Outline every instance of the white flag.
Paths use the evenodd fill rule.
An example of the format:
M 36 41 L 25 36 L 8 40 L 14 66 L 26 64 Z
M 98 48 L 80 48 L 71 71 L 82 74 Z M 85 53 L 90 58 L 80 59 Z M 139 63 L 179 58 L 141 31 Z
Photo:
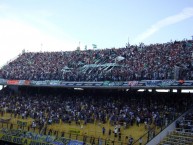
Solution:
M 116 61 L 121 61 L 125 59 L 125 58 L 121 56 L 117 56 L 119 57 L 116 57 Z

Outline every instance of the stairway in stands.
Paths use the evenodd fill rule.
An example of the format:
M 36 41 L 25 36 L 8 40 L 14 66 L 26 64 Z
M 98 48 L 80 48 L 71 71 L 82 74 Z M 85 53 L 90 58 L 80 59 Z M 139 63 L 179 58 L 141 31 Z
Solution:
M 179 121 L 176 121 L 176 129 L 172 132 L 167 135 L 161 142 L 159 145 L 193 145 L 193 112 L 190 113 L 182 117 L 183 118 Z
M 186 133 L 174 131 L 175 132 L 173 132 L 164 138 L 164 140 L 159 144 L 162 145 L 193 145 L 193 133 Z

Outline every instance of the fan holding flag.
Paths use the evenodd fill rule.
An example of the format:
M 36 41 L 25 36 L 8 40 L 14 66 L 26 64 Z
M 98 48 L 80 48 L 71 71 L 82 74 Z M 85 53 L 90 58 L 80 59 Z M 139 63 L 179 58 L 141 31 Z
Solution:
M 96 44 L 92 44 L 93 48 L 93 49 L 97 48 L 97 45 Z
M 119 62 L 125 59 L 123 56 L 117 56 L 115 59 L 115 63 Z

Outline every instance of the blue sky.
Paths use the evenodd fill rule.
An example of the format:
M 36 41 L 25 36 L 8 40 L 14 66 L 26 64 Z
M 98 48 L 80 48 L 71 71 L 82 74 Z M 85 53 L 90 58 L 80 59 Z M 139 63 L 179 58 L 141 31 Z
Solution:
M 83 49 L 86 44 L 88 48 L 92 48 L 92 44 L 97 44 L 98 48 L 124 47 L 127 42 L 129 37 L 130 44 L 138 44 L 143 41 L 146 44 L 167 42 L 171 40 L 181 40 L 185 38 L 190 39 L 193 34 L 193 0 L 126 0 L 49 0 L 0 0 L 0 54 L 1 60 L 0 65 L 5 64 L 5 62 L 19 54 L 24 49 L 30 51 L 46 51 L 75 50 L 80 41 L 81 49 Z

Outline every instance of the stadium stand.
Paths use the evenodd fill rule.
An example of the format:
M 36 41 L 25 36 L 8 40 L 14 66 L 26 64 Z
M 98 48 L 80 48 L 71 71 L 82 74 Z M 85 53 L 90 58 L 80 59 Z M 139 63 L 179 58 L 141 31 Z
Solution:
M 128 144 L 125 142 L 130 142 L 134 143 L 139 138 L 135 136 L 134 131 L 131 134 L 126 132 L 133 129 L 140 135 L 140 130 L 144 129 L 145 132 L 149 132 L 149 139 L 157 135 L 152 131 L 160 131 L 184 112 L 192 103 L 190 94 L 184 97 L 182 94 L 152 94 L 147 92 L 141 93 L 134 93 L 111 91 L 108 94 L 106 91 L 84 92 L 60 89 L 58 88 L 44 88 L 24 87 L 20 87 L 18 93 L 14 92 L 7 87 L 1 91 L 0 101 L 1 115 L 8 113 L 13 120 L 20 119 L 25 122 L 30 118 L 32 119 L 31 123 L 21 129 L 26 132 L 30 132 L 49 136 L 53 136 L 53 140 L 55 141 L 60 137 L 64 136 L 61 124 L 61 122 L 70 126 L 75 125 L 80 127 L 82 123 L 86 129 L 87 124 L 94 124 L 97 122 L 102 131 L 102 127 L 106 127 L 106 131 L 104 134 L 96 135 L 92 138 L 88 135 L 85 140 L 92 144 L 93 141 L 107 143 L 108 139 L 114 142 L 111 144 Z M 66 139 L 75 139 L 77 138 L 82 141 L 84 140 L 84 131 L 81 137 L 77 137 L 77 135 L 72 135 L 65 131 Z M 20 122 L 18 125 L 14 124 L 15 128 L 10 125 L 1 125 L 4 127 L 8 126 L 8 128 L 20 129 Z M 55 128 L 56 124 L 60 126 L 60 130 Z M 109 131 L 111 128 L 112 132 L 109 139 Z M 143 138 L 144 143 L 148 141 L 147 139 Z M 120 140 L 119 139 L 119 133 L 121 133 Z M 78 123 L 80 119 L 81 124 Z
M 11 113 L 13 117 L 20 116 L 24 119 L 30 117 L 37 121 L 33 125 L 43 126 L 47 120 L 48 124 L 57 123 L 61 121 L 68 123 L 75 121 L 78 125 L 78 121 L 80 120 L 84 121 L 84 124 L 90 123 L 94 123 L 94 120 L 100 121 L 102 123 L 106 123 L 109 118 L 111 125 L 116 125 L 117 122 L 121 122 L 126 123 L 126 126 L 133 126 L 134 122 L 138 124 L 143 123 L 146 125 L 154 123 L 157 126 L 161 126 L 163 123 L 166 124 L 178 116 L 180 115 L 189 104 L 186 99 L 179 97 L 176 102 L 172 102 L 174 97 L 176 98 L 176 94 L 168 98 L 163 96 L 161 99 L 155 98 L 152 96 L 146 96 L 143 93 L 143 98 L 139 97 L 131 97 L 129 98 L 124 95 L 122 96 L 116 96 L 111 94 L 111 96 L 102 96 L 101 100 L 101 94 L 95 95 L 82 94 L 82 95 L 61 93 L 52 94 L 44 93 L 38 93 L 40 94 L 33 93 L 28 91 L 28 93 L 22 93 L 22 95 L 14 95 L 10 94 L 1 95 L 0 102 L 0 107 L 2 111 L 6 106 L 6 112 Z M 179 102 L 184 102 L 181 106 L 177 107 Z
M 193 97 L 190 93 L 185 95 L 180 92 L 182 88 L 191 88 L 193 85 L 193 64 L 192 60 L 193 40 L 184 40 L 158 44 L 125 47 L 127 48 L 97 50 L 49 52 L 28 52 L 23 54 L 0 69 L 0 84 L 4 86 L 0 93 L 0 145 L 1 141 L 24 144 L 23 141 L 31 142 L 31 144 L 52 144 L 62 145 L 81 144 L 118 145 L 146 144 L 186 111 L 192 106 Z M 192 144 L 192 124 L 193 126 L 192 114 L 187 114 L 183 119 L 176 123 L 176 130 L 164 139 L 160 144 Z M 168 93 L 157 93 L 154 88 L 166 88 L 171 91 Z M 136 91 L 141 87 L 146 91 L 141 93 Z M 172 93 L 172 88 L 177 89 L 177 93 Z M 82 89 L 81 91 L 75 90 L 75 88 Z M 150 87 L 152 92 L 147 92 Z
M 175 131 L 172 132 L 166 137 L 164 139 L 160 144 L 161 145 L 171 144 L 171 145 L 175 144 L 184 145 L 192 145 L 193 143 L 193 113 L 191 113 L 193 112 L 189 113 L 183 117 L 182 118 L 180 121 L 176 121 L 176 127 Z
M 192 56 L 193 40 L 187 40 L 185 41 L 180 41 L 170 42 L 162 44 L 157 44 L 138 46 L 132 46 L 124 48 L 116 49 L 92 50 L 79 51 L 65 52 L 41 52 L 35 53 L 31 52 L 22 54 L 20 57 L 6 65 L 0 70 L 0 77 L 6 79 L 29 80 L 53 80 L 76 81 L 118 81 L 141 80 L 146 80 L 144 79 L 152 80 L 175 79 L 184 79 L 189 80 L 193 78 L 192 67 Z

